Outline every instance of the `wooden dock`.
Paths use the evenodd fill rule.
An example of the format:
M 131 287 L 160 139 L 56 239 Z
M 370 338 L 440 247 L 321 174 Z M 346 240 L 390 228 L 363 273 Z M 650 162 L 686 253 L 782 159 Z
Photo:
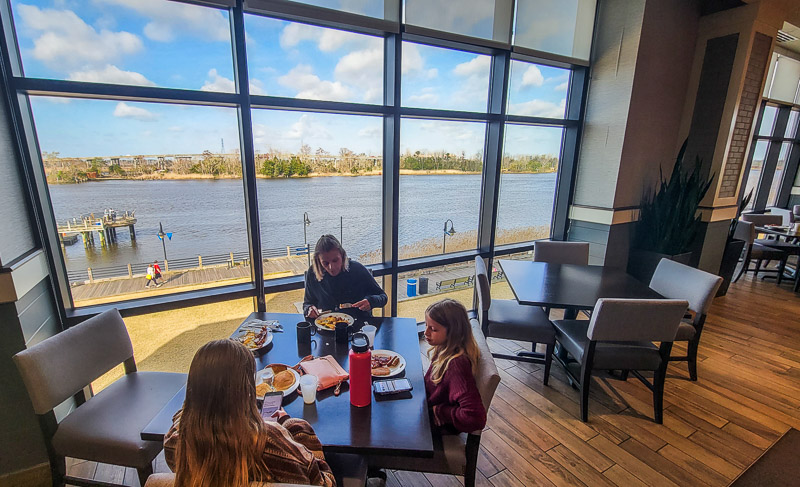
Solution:
M 78 218 L 74 218 L 63 223 L 57 224 L 57 232 L 62 239 L 62 243 L 66 243 L 65 240 L 74 235 L 79 235 L 83 238 L 84 246 L 87 247 L 94 244 L 94 235 L 98 235 L 101 246 L 105 246 L 109 243 L 117 241 L 117 229 L 127 227 L 130 234 L 131 242 L 136 240 L 134 225 L 138 222 L 135 216 L 135 211 L 118 214 L 116 210 L 110 210 L 106 210 L 103 216 L 98 218 L 94 214 L 84 215 Z

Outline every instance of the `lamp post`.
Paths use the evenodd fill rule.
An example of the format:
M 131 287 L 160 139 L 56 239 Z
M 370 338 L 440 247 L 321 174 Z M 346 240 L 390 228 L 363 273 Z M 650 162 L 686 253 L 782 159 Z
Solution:
M 307 228 L 311 223 L 307 212 L 304 212 L 303 219 L 304 242 L 306 249 L 308 264 L 310 267 L 310 253 L 307 240 Z
M 443 238 L 442 253 L 445 254 L 446 252 L 446 236 L 453 236 L 456 232 L 454 229 L 453 223 L 451 219 L 447 219 L 444 223 L 443 232 Z M 448 227 L 448 222 L 449 224 L 449 230 Z

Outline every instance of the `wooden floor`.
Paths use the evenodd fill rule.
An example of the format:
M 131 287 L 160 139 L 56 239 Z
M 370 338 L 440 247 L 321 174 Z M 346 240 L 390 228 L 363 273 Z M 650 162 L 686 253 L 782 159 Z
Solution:
M 643 385 L 633 378 L 625 382 L 598 375 L 593 381 L 588 424 L 578 420 L 578 392 L 569 386 L 561 369 L 554 364 L 549 387 L 542 386 L 540 366 L 499 360 L 502 381 L 492 402 L 487 428 L 482 437 L 477 484 L 487 486 L 574 485 L 600 486 L 689 485 L 726 486 L 790 427 L 800 428 L 800 298 L 786 288 L 778 288 L 773 281 L 759 282 L 744 280 L 732 286 L 727 296 L 716 299 L 707 320 L 700 347 L 699 382 L 689 382 L 685 364 L 674 363 L 670 366 L 665 393 L 664 425 L 653 424 L 651 395 Z M 459 486 L 463 478 L 398 471 L 388 473 L 387 486 Z M 121 480 L 130 485 L 138 485 L 133 471 L 82 461 L 71 466 L 72 471 L 104 480 Z M 491 339 L 492 349 L 520 350 L 519 343 Z M 157 472 L 166 469 L 162 460 L 157 461 Z

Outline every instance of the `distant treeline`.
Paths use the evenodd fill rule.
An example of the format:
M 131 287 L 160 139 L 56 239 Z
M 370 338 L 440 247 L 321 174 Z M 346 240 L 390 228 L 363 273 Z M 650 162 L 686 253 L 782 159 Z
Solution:
M 101 178 L 152 179 L 168 173 L 190 177 L 194 175 L 205 177 L 242 177 L 242 165 L 238 152 L 233 154 L 216 154 L 206 150 L 202 154 L 191 156 L 161 156 L 153 157 L 137 156 L 107 159 L 99 158 L 83 159 L 58 157 L 58 153 L 43 153 L 48 183 L 73 183 Z M 381 172 L 382 162 L 380 157 L 356 153 L 343 147 L 336 156 L 320 148 L 313 152 L 309 146 L 304 144 L 298 154 L 288 154 L 276 151 L 256 154 L 256 171 L 262 177 L 270 178 L 303 177 L 312 174 L 356 174 Z M 408 151 L 401 155 L 400 169 L 416 171 L 456 171 L 470 173 L 482 172 L 483 160 L 482 154 L 478 153 L 468 156 L 464 153 Z M 504 156 L 501 167 L 502 172 L 519 173 L 543 173 L 557 171 L 558 157 L 546 154 Z

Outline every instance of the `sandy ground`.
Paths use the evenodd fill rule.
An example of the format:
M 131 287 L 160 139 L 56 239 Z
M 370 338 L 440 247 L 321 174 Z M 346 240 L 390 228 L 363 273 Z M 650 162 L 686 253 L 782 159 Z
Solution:
M 253 299 L 247 298 L 231 301 L 190 307 L 124 318 L 131 339 L 138 368 L 143 371 L 188 372 L 191 361 L 197 349 L 209 341 L 228 337 L 254 309 Z M 472 307 L 473 288 L 466 288 L 460 290 L 408 299 L 399 303 L 399 316 L 413 317 L 418 321 L 424 321 L 424 312 L 428 305 L 445 297 L 452 298 L 464 303 L 468 309 Z M 267 311 L 297 313 L 294 303 L 303 301 L 303 289 L 265 296 Z M 124 372 L 121 365 L 93 382 L 95 393 L 121 376 Z M 492 284 L 493 298 L 514 299 L 505 281 Z

